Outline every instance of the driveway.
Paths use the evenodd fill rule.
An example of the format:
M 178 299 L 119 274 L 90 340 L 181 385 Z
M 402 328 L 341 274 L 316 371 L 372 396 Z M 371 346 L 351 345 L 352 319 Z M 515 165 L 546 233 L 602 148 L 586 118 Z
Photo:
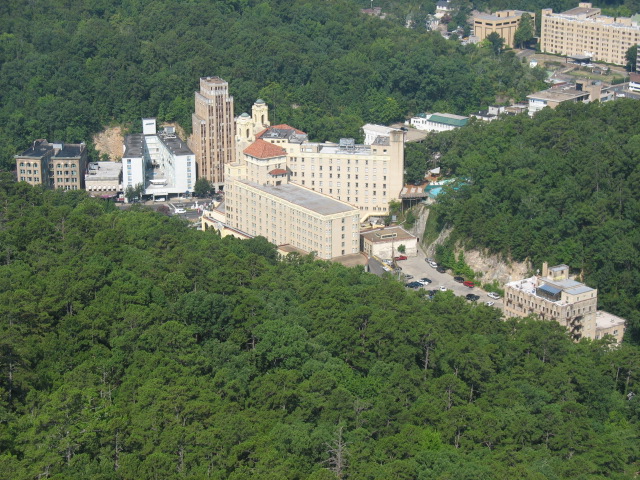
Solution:
M 465 296 L 470 293 L 481 296 L 477 303 L 484 303 L 489 301 L 493 301 L 496 308 L 503 309 L 503 299 L 495 300 L 488 297 L 487 292 L 481 289 L 477 286 L 473 288 L 468 288 L 461 283 L 455 282 L 451 273 L 440 273 L 425 261 L 425 255 L 420 250 L 417 257 L 410 256 L 407 260 L 396 262 L 402 269 L 403 273 L 413 275 L 413 279 L 408 281 L 416 281 L 425 276 L 433 281 L 427 286 L 422 288 L 428 290 L 438 290 L 440 286 L 444 286 L 458 296 Z

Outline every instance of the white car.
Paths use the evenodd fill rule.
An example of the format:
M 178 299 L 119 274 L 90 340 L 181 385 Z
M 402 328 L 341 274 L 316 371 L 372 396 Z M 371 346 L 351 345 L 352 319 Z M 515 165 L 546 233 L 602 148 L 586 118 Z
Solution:
M 431 267 L 436 268 L 438 267 L 438 264 L 437 263 L 433 261 L 429 261 L 428 263 Z
M 447 288 L 445 286 L 441 286 L 440 285 L 439 290 L 443 292 L 447 291 Z
M 186 213 L 186 210 L 183 208 L 176 208 L 175 210 L 175 214 L 182 214 Z
M 490 292 L 486 295 L 489 297 L 495 300 L 501 299 L 500 298 L 500 296 L 495 292 Z
M 489 301 L 485 303 L 487 304 L 486 305 L 490 307 L 494 305 L 494 302 L 490 301 Z

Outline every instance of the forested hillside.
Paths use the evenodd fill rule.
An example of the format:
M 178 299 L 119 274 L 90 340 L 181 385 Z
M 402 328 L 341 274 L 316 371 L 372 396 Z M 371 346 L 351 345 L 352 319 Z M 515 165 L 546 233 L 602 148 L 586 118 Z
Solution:
M 410 147 L 411 169 L 424 169 L 428 158 L 435 152 L 442 152 L 441 164 L 454 175 L 468 179 L 468 184 L 443 196 L 436 207 L 441 227 L 448 223 L 456 228 L 451 242 L 459 240 L 471 247 L 486 248 L 508 259 L 523 260 L 528 258 L 539 268 L 544 260 L 551 264 L 566 263 L 579 272 L 589 285 L 598 288 L 600 306 L 629 320 L 626 339 L 640 342 L 640 140 L 640 113 L 637 102 L 630 99 L 606 103 L 560 105 L 556 110 L 543 110 L 532 119 L 524 114 L 488 124 L 477 123 L 467 128 L 430 137 L 423 145 Z
M 557 324 L 527 320 L 502 322 L 499 310 L 470 304 L 445 292 L 430 302 L 395 281 L 325 262 L 295 256 L 278 263 L 274 247 L 261 238 L 241 241 L 189 229 L 183 221 L 135 208 L 123 212 L 79 192 L 41 191 L 3 177 L 0 188 L 0 479 L 203 479 L 488 479 L 633 478 L 637 471 L 640 398 L 626 395 L 637 390 L 640 356 L 635 346 L 610 350 L 603 341 L 573 344 Z
M 139 117 L 156 116 L 162 121 L 177 121 L 190 132 L 193 97 L 200 76 L 218 75 L 229 81 L 236 103 L 236 114 L 247 111 L 258 96 L 269 102 L 274 123 L 289 123 L 310 133 L 313 139 L 325 140 L 357 135 L 365 122 L 387 122 L 403 118 L 409 113 L 431 109 L 463 114 L 495 101 L 496 93 L 519 99 L 540 85 L 531 70 L 509 54 L 494 56 L 490 51 L 445 40 L 438 34 L 407 29 L 399 24 L 360 14 L 360 5 L 354 0 L 315 2 L 304 0 L 198 0 L 177 2 L 173 0 L 85 0 L 45 1 L 3 0 L 0 7 L 0 167 L 10 168 L 13 155 L 38 138 L 66 141 L 90 141 L 91 134 L 114 122 L 139 128 Z

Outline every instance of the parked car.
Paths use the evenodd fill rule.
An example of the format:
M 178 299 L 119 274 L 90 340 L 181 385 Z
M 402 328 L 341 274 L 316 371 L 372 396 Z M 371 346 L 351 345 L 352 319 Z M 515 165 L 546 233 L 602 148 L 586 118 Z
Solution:
M 446 286 L 441 286 L 440 285 L 439 290 L 443 292 L 447 291 L 447 290 Z
M 419 280 L 423 285 L 426 285 L 432 282 L 431 279 L 427 278 L 428 277 L 424 277 Z
M 186 209 L 182 208 L 176 208 L 175 210 L 175 214 L 182 214 L 186 213 Z
M 438 268 L 438 264 L 434 261 L 428 259 L 426 260 L 429 265 L 434 268 Z
M 490 307 L 494 305 L 494 302 L 490 301 L 489 301 L 485 303 L 487 304 L 486 305 Z
M 499 295 L 495 292 L 490 292 L 486 295 L 489 297 L 495 300 L 500 299 L 500 295 Z
M 477 301 L 480 297 L 478 295 L 472 294 L 467 294 L 465 298 L 468 300 L 473 301 Z
M 431 296 L 433 296 L 439 291 L 435 290 L 428 290 L 427 293 Z
M 463 285 L 469 288 L 474 288 L 475 286 L 475 284 L 473 282 L 469 281 L 465 281 L 464 280 Z
M 414 278 L 414 276 L 409 274 L 405 274 L 405 278 L 406 280 L 410 280 Z
M 405 255 L 400 255 L 393 258 L 395 259 L 393 260 L 398 261 L 407 260 L 408 257 Z
M 453 277 L 454 281 L 455 281 L 459 283 L 463 283 L 465 281 L 463 277 L 459 276 L 455 276 Z
M 437 266 L 436 269 L 437 272 L 442 273 L 446 273 L 446 268 L 445 268 L 441 266 Z
M 407 287 L 415 289 L 420 288 L 422 285 L 418 282 L 411 282 L 406 284 Z

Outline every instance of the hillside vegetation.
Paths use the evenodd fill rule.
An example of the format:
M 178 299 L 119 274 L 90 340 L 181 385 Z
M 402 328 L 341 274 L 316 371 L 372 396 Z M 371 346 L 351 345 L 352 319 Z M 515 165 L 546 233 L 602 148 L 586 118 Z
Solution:
M 399 24 L 362 15 L 356 1 L 338 0 L 324 2 L 269 0 L 197 0 L 177 2 L 173 0 L 91 0 L 41 1 L 3 0 L 0 7 L 0 167 L 11 168 L 13 155 L 38 138 L 72 142 L 89 141 L 94 133 L 115 122 L 138 129 L 140 117 L 156 116 L 161 121 L 177 121 L 190 132 L 194 93 L 200 76 L 218 75 L 230 82 L 231 92 L 236 101 L 236 115 L 249 109 L 258 96 L 269 102 L 273 123 L 289 123 L 310 133 L 313 139 L 324 140 L 360 136 L 360 127 L 367 122 L 388 122 L 401 119 L 409 113 L 433 109 L 463 114 L 494 101 L 497 94 L 520 98 L 538 87 L 541 72 L 531 70 L 510 54 L 495 56 L 489 51 L 444 40 L 439 34 L 407 29 Z
M 423 145 L 409 147 L 414 151 L 407 158 L 413 163 L 407 169 L 426 168 L 426 159 L 438 151 L 442 153 L 441 165 L 454 175 L 470 181 L 459 189 L 451 189 L 440 199 L 436 208 L 441 227 L 448 225 L 455 227 L 451 242 L 461 241 L 470 247 L 485 248 L 508 259 L 522 260 L 529 259 L 540 269 L 543 261 L 568 264 L 591 286 L 598 288 L 600 306 L 629 320 L 627 340 L 640 342 L 640 131 L 640 113 L 634 100 L 619 100 L 608 103 L 562 105 L 555 110 L 543 110 L 532 119 L 523 115 L 488 124 L 477 123 L 466 128 L 430 137 Z
M 610 350 L 604 341 L 573 344 L 555 322 L 501 320 L 499 310 L 472 305 L 446 292 L 430 302 L 390 278 L 379 278 L 362 271 L 294 255 L 277 262 L 275 247 L 261 238 L 243 241 L 192 230 L 179 220 L 141 209 L 120 210 L 78 192 L 41 191 L 3 178 L 0 187 L 0 478 L 105 479 L 207 478 L 226 479 L 488 479 L 632 478 L 637 469 L 639 397 L 626 396 L 637 389 L 640 358 L 636 346 Z

